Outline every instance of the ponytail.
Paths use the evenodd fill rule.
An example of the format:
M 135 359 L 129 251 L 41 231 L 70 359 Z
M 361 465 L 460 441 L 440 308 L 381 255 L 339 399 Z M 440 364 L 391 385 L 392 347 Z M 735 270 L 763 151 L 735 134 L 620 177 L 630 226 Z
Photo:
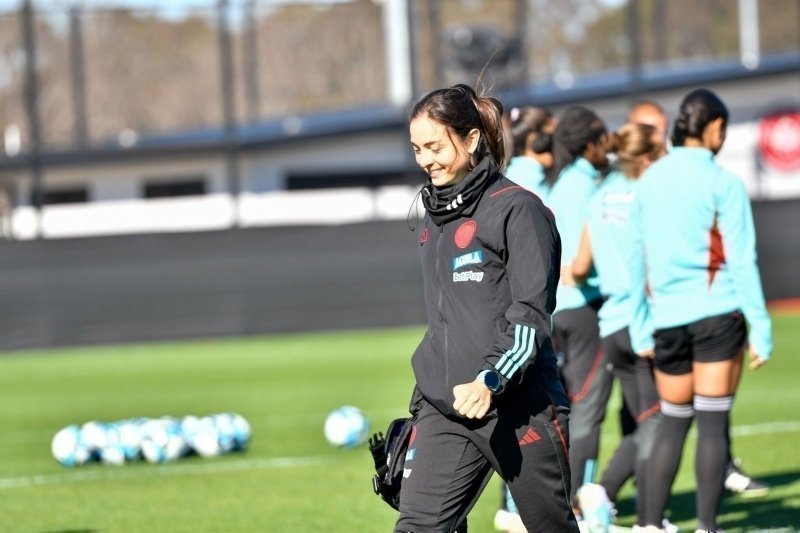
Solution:
M 607 151 L 616 153 L 618 157 L 617 165 L 628 178 L 638 178 L 644 169 L 647 162 L 655 161 L 663 152 L 663 143 L 656 141 L 657 131 L 654 126 L 640 123 L 628 123 L 615 132 L 609 133 Z
M 728 117 L 728 109 L 719 97 L 709 89 L 698 89 L 689 93 L 684 99 L 681 104 L 678 116 L 675 121 L 671 138 L 673 146 L 683 146 L 687 137 L 701 139 L 705 127 L 714 120 L 721 118 L 727 123 Z

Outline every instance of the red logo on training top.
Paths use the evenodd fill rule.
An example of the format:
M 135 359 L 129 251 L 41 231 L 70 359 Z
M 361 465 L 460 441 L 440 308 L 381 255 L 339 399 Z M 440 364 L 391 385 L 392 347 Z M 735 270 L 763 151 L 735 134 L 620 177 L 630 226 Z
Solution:
M 454 239 L 456 246 L 460 249 L 464 249 L 469 246 L 477 230 L 477 223 L 471 220 L 463 223 L 455 232 Z
M 414 442 L 416 438 L 417 432 L 417 427 L 416 425 L 412 426 L 412 427 L 408 445 L 410 447 Z
M 422 245 L 428 241 L 429 237 L 429 230 L 426 226 L 422 231 L 419 238 L 419 244 Z
M 537 432 L 530 428 L 528 428 L 525 434 L 518 442 L 520 446 L 523 446 L 535 443 L 541 439 L 540 435 Z

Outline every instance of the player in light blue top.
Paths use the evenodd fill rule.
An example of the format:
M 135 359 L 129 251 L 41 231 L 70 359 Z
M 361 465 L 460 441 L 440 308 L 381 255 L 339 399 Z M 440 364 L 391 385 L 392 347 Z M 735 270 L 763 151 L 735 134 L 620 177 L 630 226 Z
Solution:
M 538 195 L 544 200 L 547 192 L 546 171 L 553 166 L 553 157 L 551 153 L 552 136 L 556 123 L 555 117 L 548 109 L 531 106 L 512 108 L 509 114 L 510 123 L 508 129 L 508 133 L 512 146 L 512 157 L 506 170 L 506 176 L 519 185 Z
M 696 465 L 698 529 L 717 531 L 716 515 L 722 495 L 728 452 L 729 414 L 741 373 L 747 341 L 747 322 L 750 327 L 750 368 L 758 368 L 768 360 L 772 350 L 771 323 L 764 301 L 756 259 L 754 227 L 749 199 L 741 179 L 718 166 L 713 159 L 724 143 L 729 111 L 716 94 L 700 88 L 684 97 L 672 134 L 673 149 L 645 172 L 639 182 L 632 220 L 636 231 L 632 268 L 633 304 L 639 306 L 645 303 L 645 276 L 651 295 L 652 320 L 654 328 L 656 380 L 661 401 L 662 419 L 651 455 L 649 475 L 659 482 L 651 484 L 645 526 L 660 527 L 687 433 L 693 418 L 697 419 Z M 640 337 L 632 328 L 631 339 Z
M 606 406 L 611 391 L 612 377 L 606 366 L 600 345 L 597 312 L 602 303 L 596 277 L 593 271 L 585 284 L 578 287 L 560 283 L 557 290 L 557 303 L 553 318 L 553 336 L 558 350 L 563 353 L 562 375 L 571 401 L 570 433 L 571 439 L 570 456 L 572 499 L 573 507 L 579 511 L 576 495 L 578 487 L 583 483 L 588 464 L 593 464 L 598 456 L 600 427 L 605 416 Z M 564 111 L 559 117 L 552 141 L 554 165 L 549 174 L 543 201 L 554 213 L 562 244 L 562 263 L 569 263 L 577 252 L 589 202 L 597 187 L 601 170 L 608 166 L 606 154 L 607 130 L 605 124 L 593 111 L 581 106 L 574 106 Z
M 533 106 L 513 107 L 509 112 L 506 132 L 511 148 L 511 157 L 505 173 L 510 180 L 532 192 L 544 200 L 547 193 L 546 171 L 553 167 L 552 144 L 552 137 L 556 124 L 556 118 L 549 109 Z M 522 521 L 515 503 L 506 484 L 501 482 L 501 504 L 495 516 L 495 527 L 501 530 L 522 529 Z
M 592 265 L 596 270 L 604 302 L 599 312 L 599 326 L 602 346 L 614 376 L 619 379 L 626 405 L 637 427 L 623 439 L 597 485 L 583 485 L 578 492 L 584 519 L 601 524 L 611 521 L 608 513 L 631 469 L 635 472 L 637 495 L 636 502 L 638 525 L 643 525 L 648 483 L 647 464 L 659 418 L 659 400 L 653 377 L 651 359 L 640 356 L 632 349 L 628 327 L 636 319 L 646 319 L 646 312 L 635 318 L 631 300 L 630 252 L 633 239 L 630 217 L 636 194 L 637 180 L 646 167 L 665 153 L 664 141 L 656 128 L 649 125 L 629 123 L 610 136 L 610 149 L 617 153 L 615 169 L 607 175 L 591 200 L 578 254 L 571 265 L 562 269 L 562 280 L 569 284 L 579 285 L 591 271 Z M 649 340 L 652 332 L 645 328 L 645 332 Z

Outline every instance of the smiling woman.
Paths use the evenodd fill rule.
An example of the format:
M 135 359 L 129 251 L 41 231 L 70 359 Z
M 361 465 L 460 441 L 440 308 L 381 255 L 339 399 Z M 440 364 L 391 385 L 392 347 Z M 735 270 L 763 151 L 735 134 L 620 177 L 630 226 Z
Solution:
M 430 92 L 412 107 L 409 124 L 410 140 L 417 163 L 430 178 L 421 195 L 427 213 L 418 232 L 425 293 L 428 330 L 411 359 L 416 381 L 410 409 L 413 426 L 401 489 L 397 531 L 466 531 L 466 518 L 494 470 L 506 481 L 515 499 L 525 503 L 519 507 L 522 520 L 531 531 L 579 531 L 568 501 L 567 422 L 568 402 L 557 375 L 556 360 L 550 339 L 550 314 L 554 309 L 561 250 L 554 219 L 539 198 L 507 179 L 501 172 L 505 157 L 501 102 L 478 94 L 469 86 L 459 85 Z

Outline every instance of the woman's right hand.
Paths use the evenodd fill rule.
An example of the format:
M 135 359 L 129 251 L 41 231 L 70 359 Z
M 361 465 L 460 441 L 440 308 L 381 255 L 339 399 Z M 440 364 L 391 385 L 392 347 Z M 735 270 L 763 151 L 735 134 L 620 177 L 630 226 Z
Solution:
M 750 361 L 748 365 L 749 369 L 754 370 L 758 369 L 766 363 L 768 359 L 764 359 L 759 356 L 751 345 L 748 351 L 748 354 Z
M 648 348 L 637 352 L 637 356 L 644 358 L 653 359 L 655 354 L 653 348 Z

